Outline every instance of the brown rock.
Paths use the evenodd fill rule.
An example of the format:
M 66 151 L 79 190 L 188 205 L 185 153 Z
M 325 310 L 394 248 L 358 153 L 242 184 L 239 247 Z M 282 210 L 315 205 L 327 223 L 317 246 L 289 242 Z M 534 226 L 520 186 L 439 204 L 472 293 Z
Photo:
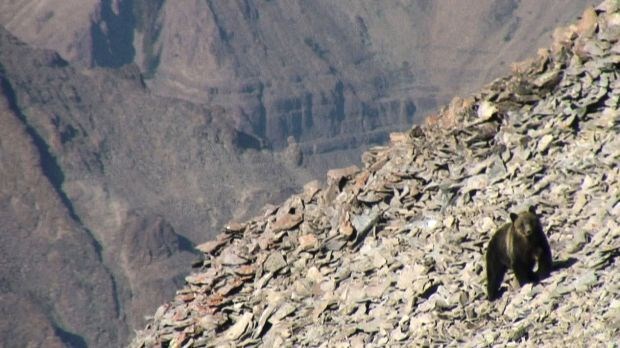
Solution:
M 342 178 L 350 178 L 359 171 L 359 168 L 355 165 L 353 165 L 348 167 L 337 169 L 328 170 L 327 175 L 328 182 L 337 182 Z
M 216 251 L 222 246 L 227 243 L 229 239 L 228 240 L 229 237 L 224 234 L 220 234 L 215 240 L 206 242 L 198 245 L 195 248 L 200 251 L 207 254 L 211 254 Z
M 303 213 L 300 211 L 296 211 L 293 213 L 291 213 L 280 216 L 271 226 L 274 233 L 278 233 L 278 232 L 291 229 L 299 225 L 303 220 Z
M 583 12 L 581 20 L 577 23 L 576 27 L 576 31 L 578 35 L 584 38 L 590 38 L 594 33 L 597 27 L 597 15 L 593 7 L 587 7 Z
M 299 247 L 301 250 L 305 250 L 314 249 L 319 246 L 318 245 L 318 240 L 314 234 L 305 234 L 307 235 L 302 235 L 298 237 Z

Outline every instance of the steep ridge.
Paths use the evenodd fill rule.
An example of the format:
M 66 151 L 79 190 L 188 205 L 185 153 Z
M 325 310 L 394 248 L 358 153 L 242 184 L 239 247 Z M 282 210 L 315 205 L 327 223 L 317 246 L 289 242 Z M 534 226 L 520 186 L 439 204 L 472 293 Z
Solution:
M 595 9 L 587 8 L 578 24 L 555 30 L 553 46 L 531 60 L 513 65 L 513 74 L 496 80 L 469 98 L 457 98 L 424 126 L 415 126 L 407 133 L 392 133 L 390 145 L 373 148 L 362 155 L 364 168 L 350 167 L 327 172 L 328 186 L 311 182 L 280 206 L 267 206 L 263 215 L 242 223 L 230 223 L 216 239 L 197 246 L 205 260 L 171 302 L 161 305 L 144 331 L 139 332 L 131 347 L 170 346 L 324 346 L 349 347 L 397 345 L 454 345 L 481 346 L 521 343 L 539 346 L 602 346 L 620 338 L 620 275 L 617 271 L 620 253 L 620 79 L 620 3 L 607 0 Z M 554 272 L 539 285 L 506 286 L 502 298 L 493 304 L 486 301 L 483 256 L 490 235 L 508 219 L 508 212 L 519 212 L 531 204 L 537 207 L 554 255 Z
M 99 246 L 86 229 L 74 219 L 74 213 L 61 199 L 49 169 L 54 160 L 41 144 L 37 133 L 33 128 L 25 124 L 15 104 L 14 95 L 2 73 L 0 64 L 0 222 L 0 317 L 0 346 L 7 347 L 23 346 L 26 342 L 33 346 L 72 347 L 115 345 L 125 342 L 129 333 L 122 321 L 116 285 L 110 271 L 101 263 Z

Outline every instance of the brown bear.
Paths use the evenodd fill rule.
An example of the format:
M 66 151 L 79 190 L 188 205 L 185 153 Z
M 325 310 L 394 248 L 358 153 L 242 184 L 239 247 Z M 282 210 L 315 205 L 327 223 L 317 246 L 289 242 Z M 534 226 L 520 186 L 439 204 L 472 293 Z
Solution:
M 549 275 L 553 267 L 551 250 L 534 207 L 530 206 L 528 210 L 519 214 L 511 213 L 510 217 L 512 221 L 504 225 L 494 234 L 489 243 L 486 254 L 487 284 L 487 294 L 490 301 L 497 299 L 499 294 L 499 290 L 505 274 L 509 267 L 513 270 L 518 281 L 521 286 L 529 282 L 535 283 Z M 538 261 L 538 269 L 536 273 L 532 270 Z

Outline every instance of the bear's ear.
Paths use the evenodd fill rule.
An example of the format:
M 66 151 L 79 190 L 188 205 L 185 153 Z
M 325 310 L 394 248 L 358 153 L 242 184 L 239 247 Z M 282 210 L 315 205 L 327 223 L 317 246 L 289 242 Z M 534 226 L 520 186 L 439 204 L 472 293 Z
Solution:
M 515 222 L 517 219 L 518 218 L 518 214 L 514 213 L 510 213 L 510 217 L 512 222 Z
M 536 214 L 536 207 L 532 205 L 533 206 L 529 206 L 528 211 L 533 214 Z

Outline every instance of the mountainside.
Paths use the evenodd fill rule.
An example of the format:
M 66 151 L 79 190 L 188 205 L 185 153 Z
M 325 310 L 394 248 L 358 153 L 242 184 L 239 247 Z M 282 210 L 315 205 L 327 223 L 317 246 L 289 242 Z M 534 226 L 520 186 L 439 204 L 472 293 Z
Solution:
M 532 0 L 479 0 L 475 6 L 463 1 L 430 2 L 421 0 L 378 2 L 371 0 L 334 2 L 329 0 L 280 2 L 276 1 L 166 1 L 162 0 L 70 1 L 18 0 L 0 4 L 0 23 L 25 42 L 55 50 L 67 61 L 84 66 L 116 67 L 135 62 L 147 78 L 146 82 L 155 93 L 223 107 L 236 128 L 259 139 L 263 144 L 279 149 L 287 146 L 287 138 L 292 135 L 306 154 L 355 149 L 371 142 L 386 141 L 388 132 L 405 128 L 458 92 L 471 91 L 506 69 L 507 63 L 520 59 L 547 43 L 552 28 L 573 19 L 591 0 L 560 0 L 543 2 Z M 341 165 L 356 160 L 360 152 L 342 153 Z
M 478 1 L 474 7 L 460 1 L 429 2 L 420 0 L 394 1 L 162 1 L 126 0 L 84 1 L 13 0 L 0 2 L 0 209 L 1 263 L 0 309 L 6 318 L 0 321 L 1 345 L 21 347 L 31 345 L 111 347 L 126 344 L 135 329 L 145 326 L 144 316 L 175 294 L 198 254 L 192 245 L 211 239 L 228 220 L 252 217 L 266 203 L 280 202 L 327 168 L 359 163 L 359 152 L 368 145 L 386 140 L 390 130 L 407 128 L 458 90 L 472 90 L 505 68 L 505 63 L 534 52 L 536 47 L 549 40 L 552 27 L 578 17 L 587 1 Z
M 144 87 L 138 70 L 129 66 L 116 71 L 100 69 L 76 69 L 53 52 L 29 48 L 0 28 L 0 76 L 2 99 L 0 153 L 0 188 L 3 297 L 10 313 L 35 313 L 50 321 L 35 332 L 51 326 L 69 346 L 82 342 L 90 346 L 119 346 L 128 341 L 129 328 L 143 325 L 142 315 L 173 294 L 195 256 L 191 242 L 209 237 L 208 231 L 221 221 L 242 214 L 255 201 L 280 200 L 291 194 L 292 188 L 310 178 L 294 161 L 296 152 L 276 154 L 250 149 L 239 151 L 243 135 L 221 118 L 220 111 L 169 98 L 155 97 Z M 0 321 L 0 332 L 24 331 L 24 336 L 3 335 L 10 347 L 28 341 L 30 324 L 25 320 L 21 322 Z M 275 189 L 272 183 L 274 176 L 279 179 Z
M 64 205 L 55 188 L 46 178 L 42 167 L 48 164 L 48 170 L 55 170 L 44 152 L 39 152 L 36 145 L 40 139 L 31 136 L 33 129 L 21 122 L 22 115 L 17 111 L 13 101 L 4 97 L 9 87 L 0 75 L 2 94 L 0 101 L 0 205 L 0 232 L 2 239 L 0 246 L 1 283 L 0 298 L 0 345 L 7 347 L 17 346 L 25 342 L 38 346 L 60 347 L 65 343 L 77 347 L 84 346 L 84 339 L 71 333 L 76 331 L 93 339 L 90 343 L 119 342 L 119 337 L 129 335 L 119 316 L 121 316 L 114 280 L 108 269 L 100 263 L 98 245 L 88 232 L 73 219 L 73 212 Z
M 169 303 L 163 304 L 133 342 L 131 347 L 176 346 L 325 346 L 334 347 L 446 345 L 484 346 L 514 344 L 557 346 L 606 346 L 620 339 L 620 275 L 617 271 L 620 253 L 620 79 L 620 3 L 608 0 L 594 9 L 588 7 L 577 24 L 554 31 L 554 44 L 529 61 L 513 65 L 513 74 L 496 80 L 469 98 L 456 98 L 423 126 L 415 126 L 407 133 L 392 133 L 390 145 L 373 148 L 362 155 L 363 168 L 349 167 L 327 172 L 328 186 L 312 181 L 280 206 L 267 208 L 263 215 L 241 223 L 231 223 L 215 239 L 197 246 L 205 258 L 199 270 L 186 278 L 186 284 Z M 515 278 L 510 271 L 500 301 L 493 303 L 486 301 L 484 253 L 492 233 L 509 219 L 508 213 L 523 211 L 529 206 L 535 206 L 553 251 L 554 272 L 539 284 L 520 287 L 509 284 Z

